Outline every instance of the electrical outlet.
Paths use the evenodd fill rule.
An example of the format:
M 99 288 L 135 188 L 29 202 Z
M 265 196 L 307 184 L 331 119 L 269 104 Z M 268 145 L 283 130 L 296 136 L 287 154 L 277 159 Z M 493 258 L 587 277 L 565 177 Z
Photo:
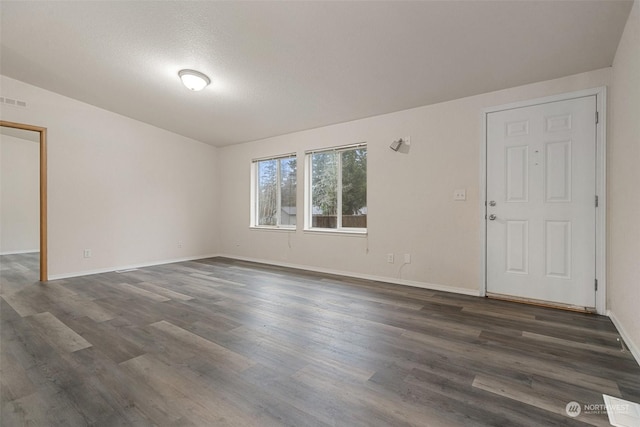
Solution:
M 92 256 L 92 250 L 90 249 L 84 249 L 83 253 L 83 257 L 86 258 L 91 258 Z
M 466 199 L 466 190 L 464 189 L 457 189 L 459 190 L 454 190 L 454 200 L 457 201 L 465 201 Z
M 411 144 L 411 137 L 409 136 L 402 138 L 404 146 L 410 146 Z
M 388 263 L 392 263 L 393 265 L 394 261 L 394 254 L 392 253 L 388 253 L 387 256 L 387 261 Z
M 177 247 L 180 248 L 184 247 L 183 246 L 182 241 L 178 241 L 177 243 Z
M 404 255 L 404 263 L 406 264 L 410 264 L 411 262 L 411 254 L 407 254 L 409 253 L 405 254 Z

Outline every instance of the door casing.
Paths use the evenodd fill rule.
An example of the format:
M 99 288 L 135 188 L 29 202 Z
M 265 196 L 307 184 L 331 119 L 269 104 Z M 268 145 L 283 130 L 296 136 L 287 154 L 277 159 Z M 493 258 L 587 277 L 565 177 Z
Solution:
M 481 241 L 481 264 L 480 279 L 481 287 L 480 296 L 486 296 L 487 288 L 487 222 L 486 218 L 487 172 L 487 114 L 495 112 L 543 104 L 596 95 L 596 109 L 598 113 L 598 123 L 596 127 L 596 193 L 598 197 L 598 207 L 596 211 L 596 257 L 595 261 L 596 275 L 598 286 L 596 294 L 596 310 L 598 314 L 606 315 L 606 185 L 606 86 L 584 90 L 490 107 L 483 110 L 482 117 L 482 140 L 480 154 L 480 186 L 479 209 L 482 226 Z

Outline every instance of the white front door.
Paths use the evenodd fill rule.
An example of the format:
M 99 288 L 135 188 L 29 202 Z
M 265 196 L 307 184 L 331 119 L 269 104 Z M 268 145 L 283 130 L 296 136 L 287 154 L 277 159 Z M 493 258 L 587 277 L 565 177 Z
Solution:
M 589 308 L 595 307 L 596 205 L 596 95 L 508 110 L 487 114 L 487 272 L 487 293 L 498 294 Z

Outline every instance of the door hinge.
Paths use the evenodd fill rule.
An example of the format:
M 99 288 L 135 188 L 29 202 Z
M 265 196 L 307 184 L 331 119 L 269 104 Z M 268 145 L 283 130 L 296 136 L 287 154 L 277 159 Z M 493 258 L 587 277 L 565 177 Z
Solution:
M 599 280 L 595 279 L 595 291 L 599 290 L 598 289 L 598 281 Z
M 599 113 L 600 112 L 596 111 L 595 116 L 596 121 L 595 121 L 597 125 L 599 122 Z
M 598 195 L 595 195 L 595 207 L 598 207 L 599 205 L 599 199 Z

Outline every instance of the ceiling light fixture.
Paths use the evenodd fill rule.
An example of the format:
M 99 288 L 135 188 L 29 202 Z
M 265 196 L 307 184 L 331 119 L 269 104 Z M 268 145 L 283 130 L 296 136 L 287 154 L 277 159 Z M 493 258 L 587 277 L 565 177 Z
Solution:
M 211 83 L 209 77 L 202 73 L 194 70 L 186 69 L 182 69 L 178 74 L 181 79 L 183 84 L 190 90 L 195 91 L 199 91 L 203 89 Z

